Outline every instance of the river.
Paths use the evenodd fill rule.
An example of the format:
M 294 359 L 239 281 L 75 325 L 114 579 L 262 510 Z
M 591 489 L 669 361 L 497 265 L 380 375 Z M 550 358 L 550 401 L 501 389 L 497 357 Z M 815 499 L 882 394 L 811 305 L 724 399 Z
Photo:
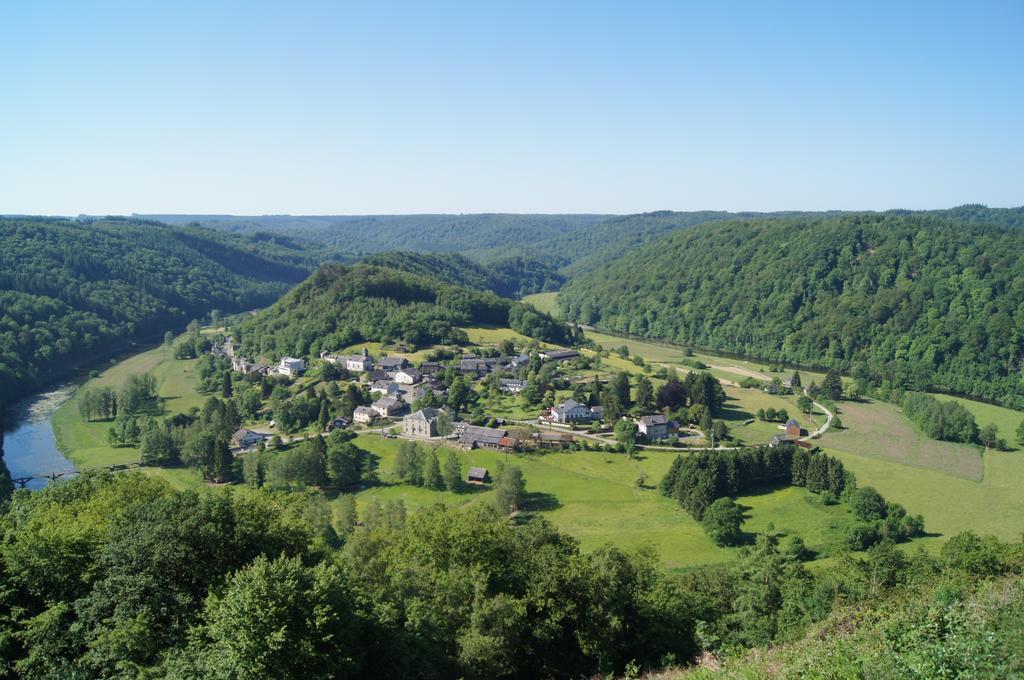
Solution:
M 72 395 L 78 385 L 66 384 L 43 393 L 35 395 L 13 406 L 9 414 L 14 425 L 5 435 L 3 443 L 4 459 L 13 479 L 56 472 L 74 471 L 75 467 L 57 448 L 51 420 L 58 407 Z M 25 488 L 38 489 L 43 487 L 50 482 L 46 478 L 29 481 Z

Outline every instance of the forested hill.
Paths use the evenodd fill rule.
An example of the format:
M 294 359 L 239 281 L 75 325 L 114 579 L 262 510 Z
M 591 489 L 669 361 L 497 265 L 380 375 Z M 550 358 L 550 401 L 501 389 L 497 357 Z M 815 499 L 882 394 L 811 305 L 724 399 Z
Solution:
M 465 342 L 465 333 L 457 327 L 474 324 L 507 325 L 524 334 L 552 342 L 572 342 L 572 332 L 567 326 L 525 304 L 506 299 L 488 291 L 480 291 L 392 268 L 367 264 L 349 265 L 326 265 L 272 306 L 236 327 L 245 354 L 276 359 L 284 355 L 314 356 L 325 350 L 332 351 L 360 342 L 402 342 L 415 348 L 434 343 L 459 344 Z
M 888 380 L 896 386 L 952 391 L 1024 407 L 1021 362 L 1024 355 L 1024 231 L 1024 209 L 990 211 L 977 205 L 930 213 L 895 212 L 796 217 L 708 224 L 678 231 L 631 252 L 606 267 L 576 276 L 560 293 L 559 301 L 568 318 L 615 331 L 697 345 L 769 359 L 814 365 L 837 365 L 865 382 Z
M 280 215 L 256 216 L 208 215 L 151 215 L 147 217 L 175 224 L 194 223 L 219 230 L 238 233 L 271 232 L 299 237 L 334 246 L 359 255 L 392 250 L 439 252 L 456 252 L 486 259 L 503 256 L 513 247 L 533 244 L 559 234 L 569 233 L 586 228 L 604 219 L 603 215 L 543 215 L 490 213 L 458 215 L 447 214 L 339 216 L 302 216 Z
M 502 296 L 514 298 L 533 293 L 557 290 L 566 280 L 548 264 L 536 258 L 521 256 L 508 256 L 480 264 L 462 255 L 454 253 L 419 253 L 407 251 L 392 251 L 369 255 L 361 259 L 362 263 L 383 266 L 434 278 L 444 282 L 482 290 L 489 290 Z
M 92 359 L 127 346 L 129 341 L 156 337 L 171 328 L 182 328 L 192 318 L 205 316 L 213 309 L 232 312 L 270 304 L 332 253 L 276 235 L 259 234 L 237 236 L 194 227 L 177 227 L 135 220 L 115 219 L 84 223 L 52 218 L 0 218 L 0 402 L 12 400 Z
M 767 215 L 751 213 L 659 211 L 634 215 L 618 216 L 579 214 L 557 215 L 500 214 L 372 216 L 302 216 L 154 215 L 149 217 L 177 224 L 196 224 L 224 231 L 241 233 L 268 232 L 304 238 L 359 254 L 368 254 L 394 250 L 461 254 L 483 263 L 502 277 L 504 288 L 500 294 L 523 294 L 557 289 L 566 274 L 573 274 L 606 264 L 628 250 L 676 229 L 706 222 Z

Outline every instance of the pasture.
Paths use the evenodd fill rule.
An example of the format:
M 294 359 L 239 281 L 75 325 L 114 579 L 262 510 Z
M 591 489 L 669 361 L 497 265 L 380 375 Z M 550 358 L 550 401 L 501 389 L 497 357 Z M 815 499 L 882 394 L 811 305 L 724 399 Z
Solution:
M 58 447 L 79 469 L 138 462 L 139 450 L 132 447 L 114 448 L 108 443 L 107 432 L 111 425 L 110 421 L 83 421 L 78 411 L 78 402 L 84 389 L 104 386 L 118 389 L 129 375 L 148 372 L 157 378 L 157 391 L 162 400 L 164 411 L 159 415 L 168 416 L 188 412 L 192 407 L 200 408 L 207 397 L 196 392 L 196 376 L 192 373 L 196 360 L 181 361 L 173 359 L 173 348 L 161 346 L 133 356 L 111 366 L 79 388 L 74 395 L 57 410 L 51 421 Z M 147 474 L 167 480 L 175 488 L 199 487 L 202 483 L 199 473 L 188 469 L 167 469 L 154 468 L 144 470 Z
M 522 297 L 522 301 L 535 307 L 537 310 L 548 314 L 555 318 L 559 318 L 561 312 L 557 302 L 557 292 L 546 292 L 542 293 L 536 293 Z
M 738 549 L 715 546 L 697 523 L 673 501 L 660 494 L 655 488 L 677 454 L 673 452 L 645 451 L 632 460 L 621 454 L 582 451 L 539 454 L 506 454 L 488 450 L 457 451 L 464 475 L 470 466 L 486 466 L 493 476 L 498 465 L 507 461 L 522 468 L 527 490 L 526 509 L 538 512 L 562 530 L 577 538 L 586 551 L 609 543 L 628 550 L 647 545 L 656 548 L 665 567 L 676 570 L 733 559 Z M 799 535 L 821 559 L 836 553 L 852 518 L 843 506 L 824 506 L 816 495 L 799 488 L 784 488 L 741 497 L 738 501 L 746 510 L 745 532 L 766 531 L 770 523 L 776 532 Z M 356 443 L 379 457 L 380 476 L 384 484 L 359 493 L 357 504 L 362 511 L 371 500 L 401 500 L 410 512 L 439 502 L 450 506 L 491 501 L 492 491 L 477 487 L 454 493 L 428 490 L 398 483 L 393 474 L 395 456 L 401 441 L 362 434 Z M 442 462 L 448 449 L 442 446 L 436 450 Z M 636 485 L 641 474 L 646 479 L 642 488 Z
M 983 474 L 983 465 L 979 447 L 972 445 L 940 441 L 929 438 L 922 432 L 894 405 L 881 402 L 841 402 L 840 407 L 840 417 L 846 429 L 829 434 L 827 445 L 831 448 L 863 456 L 879 458 L 914 467 L 923 468 L 974 481 L 981 481 Z

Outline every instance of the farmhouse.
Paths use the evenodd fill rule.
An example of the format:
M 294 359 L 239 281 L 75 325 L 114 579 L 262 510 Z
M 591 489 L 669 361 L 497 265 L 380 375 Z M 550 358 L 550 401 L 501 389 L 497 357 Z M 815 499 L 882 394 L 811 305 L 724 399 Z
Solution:
M 457 427 L 455 431 L 458 437 L 459 444 L 465 448 L 471 449 L 480 447 L 498 449 L 501 445 L 501 440 L 508 436 L 508 431 L 503 429 L 491 428 L 460 423 Z
M 370 394 L 378 394 L 384 396 L 396 396 L 400 391 L 400 387 L 396 382 L 385 380 L 377 380 L 372 385 L 370 389 Z
M 241 373 L 246 374 L 252 371 L 254 364 L 247 359 L 239 356 L 234 356 L 231 361 L 232 365 L 232 370 Z
M 518 394 L 528 385 L 528 381 L 517 379 L 500 379 L 499 386 L 500 391 L 508 393 Z
M 403 418 L 403 434 L 412 437 L 432 437 L 437 435 L 437 424 L 442 412 L 440 409 L 430 408 L 425 408 L 408 415 Z
M 429 437 L 436 436 L 437 432 L 437 420 L 440 413 L 439 409 L 431 408 L 425 408 L 404 416 L 403 419 L 403 434 L 407 436 L 420 437 Z
M 376 364 L 378 368 L 387 371 L 397 371 L 406 367 L 410 364 L 405 358 L 399 357 L 392 357 L 390 356 L 381 358 Z
M 354 408 L 353 418 L 354 422 L 366 424 L 371 422 L 374 418 L 376 414 L 370 407 L 362 406 Z
M 465 357 L 460 360 L 459 370 L 464 374 L 474 374 L 478 377 L 482 376 L 494 371 L 498 366 L 498 359 L 493 357 L 485 358 L 480 358 L 479 357 Z
M 264 435 L 248 429 L 243 428 L 236 431 L 232 436 L 231 441 L 233 446 L 240 449 L 247 449 L 257 445 L 264 441 Z
M 431 376 L 438 373 L 444 372 L 445 368 L 440 362 L 434 361 L 427 361 L 422 363 L 419 369 L 422 375 L 427 376 Z
M 540 358 L 544 361 L 563 361 L 573 359 L 579 357 L 580 353 L 574 350 L 547 350 L 539 353 Z
M 802 429 L 800 424 L 797 420 L 793 419 L 789 419 L 786 424 L 785 427 L 787 435 L 794 437 L 799 437 L 802 433 Z
M 561 404 L 551 409 L 549 419 L 554 422 L 564 424 L 579 422 L 589 422 L 600 417 L 591 407 L 580 403 L 572 399 L 569 399 Z
M 663 415 L 659 414 L 642 416 L 636 420 L 639 432 L 642 435 L 649 441 L 664 439 L 668 436 L 668 419 Z
M 489 480 L 488 470 L 486 468 L 478 467 L 470 467 L 467 478 L 467 482 L 471 484 L 486 484 Z
M 422 374 L 416 368 L 404 368 L 396 373 L 394 379 L 398 384 L 412 385 L 416 384 L 422 380 Z
M 785 444 L 789 444 L 793 441 L 789 435 L 773 435 L 769 443 L 769 447 L 773 448 Z
M 530 355 L 523 353 L 514 356 L 510 358 L 510 364 L 513 368 L 517 368 L 528 365 L 530 360 Z
M 375 414 L 381 417 L 388 417 L 396 415 L 405 410 L 406 405 L 404 401 L 396 397 L 384 396 L 373 403 L 370 407 Z
M 306 371 L 306 364 L 305 360 L 299 358 L 283 357 L 275 369 L 278 374 L 293 377 L 297 376 Z
M 535 445 L 541 448 L 561 448 L 571 446 L 574 440 L 573 435 L 568 433 L 554 432 L 537 432 L 532 435 Z

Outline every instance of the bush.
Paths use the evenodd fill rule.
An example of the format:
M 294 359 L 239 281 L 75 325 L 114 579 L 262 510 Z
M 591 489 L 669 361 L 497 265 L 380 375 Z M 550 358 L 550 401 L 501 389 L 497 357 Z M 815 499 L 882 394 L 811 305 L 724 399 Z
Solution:
M 865 521 L 871 521 L 883 519 L 886 515 L 886 505 L 884 499 L 873 487 L 868 486 L 859 489 L 850 496 L 850 501 L 851 509 L 858 518 Z
M 851 550 L 866 550 L 880 541 L 881 537 L 877 529 L 874 525 L 865 523 L 855 525 L 851 528 L 846 538 L 846 545 Z

